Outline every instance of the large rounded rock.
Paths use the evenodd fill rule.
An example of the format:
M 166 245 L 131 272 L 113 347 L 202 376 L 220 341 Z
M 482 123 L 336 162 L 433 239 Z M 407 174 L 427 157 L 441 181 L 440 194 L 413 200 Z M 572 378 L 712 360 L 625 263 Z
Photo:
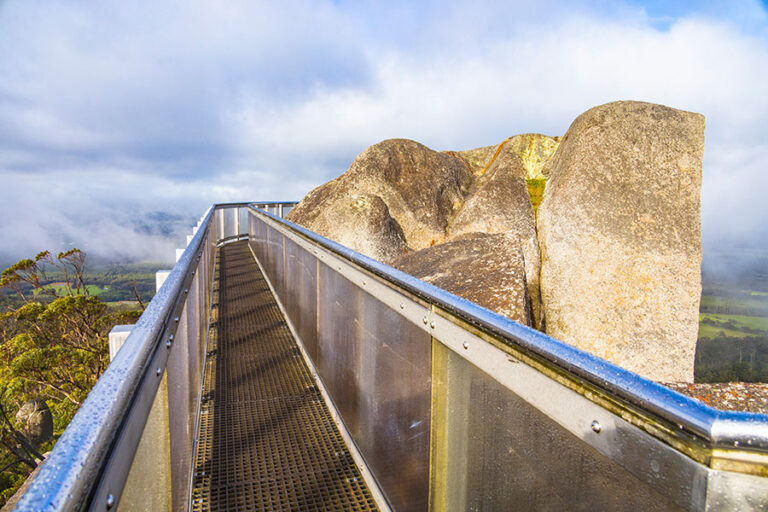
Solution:
M 15 419 L 20 428 L 21 432 L 29 443 L 36 448 L 53 436 L 53 421 L 52 414 L 45 401 L 41 399 L 37 398 L 26 401 L 16 414 Z
M 542 258 L 541 285 L 547 333 L 649 378 L 664 381 L 692 381 L 701 289 L 700 196 L 704 132 L 704 116 L 657 105 L 630 101 L 611 103 L 588 110 L 574 121 L 548 166 L 549 180 L 538 215 L 538 231 Z
M 410 249 L 416 250 L 443 242 L 449 221 L 461 206 L 472 181 L 471 173 L 463 162 L 448 154 L 434 151 L 416 142 L 403 139 L 385 140 L 368 148 L 355 159 L 348 171 L 334 180 L 315 189 L 290 212 L 288 219 L 320 234 L 339 241 L 361 239 L 352 234 L 338 238 L 342 230 L 355 230 L 356 222 L 345 222 L 344 216 L 351 211 L 347 206 L 349 199 L 340 202 L 339 198 L 350 198 L 357 195 L 378 196 L 388 208 L 388 213 L 401 229 L 405 242 Z M 374 257 L 378 254 L 392 254 L 400 249 L 354 245 L 349 247 Z M 387 220 L 382 216 L 378 216 L 383 222 Z M 328 228 L 335 225 L 333 233 Z M 387 256 L 382 261 L 389 261 Z
M 531 300 L 531 310 L 533 317 L 533 325 L 540 326 L 540 295 L 539 288 L 540 258 L 533 211 L 529 197 L 526 182 L 526 168 L 521 158 L 515 152 L 501 151 L 477 180 L 471 194 L 453 220 L 449 230 L 449 239 L 453 239 L 457 236 L 476 232 L 492 234 L 505 233 L 517 241 L 522 251 L 528 291 L 528 296 Z
M 394 267 L 445 290 L 526 325 L 531 325 L 530 303 L 527 292 L 525 266 L 522 249 L 516 237 L 504 234 L 469 233 L 445 243 L 401 256 L 391 263 Z
M 380 261 L 390 261 L 408 251 L 402 230 L 397 222 L 390 216 L 388 207 L 380 197 L 372 194 L 346 194 L 341 196 L 329 197 L 323 206 L 325 210 L 324 215 L 316 217 L 313 227 L 314 231 L 341 244 Z

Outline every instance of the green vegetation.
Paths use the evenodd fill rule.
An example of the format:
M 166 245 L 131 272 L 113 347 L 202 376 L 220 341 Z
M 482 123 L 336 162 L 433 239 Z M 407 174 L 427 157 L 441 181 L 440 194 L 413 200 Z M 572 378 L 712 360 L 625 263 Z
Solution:
M 701 313 L 695 365 L 695 378 L 697 382 L 724 382 L 733 381 L 756 382 L 768 382 L 768 316 L 759 316 Z M 705 297 L 702 301 L 702 311 L 706 309 L 705 303 L 723 302 L 721 297 Z
M 51 289 L 56 291 L 58 295 L 68 294 L 68 285 L 65 283 L 56 282 L 58 283 L 51 283 L 47 285 L 44 285 L 41 289 L 35 290 L 35 296 L 47 289 Z M 84 286 L 84 290 L 91 295 L 97 295 L 104 291 L 103 289 L 96 285 L 89 284 Z
M 546 186 L 546 179 L 527 179 L 527 186 L 530 199 L 534 212 L 535 217 L 537 215 L 538 209 L 543 199 Z
M 104 302 L 111 306 L 127 305 L 139 305 L 138 297 L 143 305 L 148 303 L 154 295 L 155 287 L 155 271 L 166 265 L 160 264 L 103 264 L 95 269 L 84 270 L 82 281 L 88 284 L 81 284 L 80 290 L 86 289 L 89 296 L 97 296 Z M 70 293 L 66 282 L 64 273 L 55 268 L 49 270 L 46 276 L 46 282 L 33 292 L 31 286 L 23 283 L 19 285 L 23 291 L 30 292 L 36 296 L 40 294 L 49 295 L 48 291 L 55 291 L 57 295 L 61 295 Z M 23 302 L 15 292 L 0 289 L 0 308 L 5 304 L 10 304 L 18 306 Z
M 134 323 L 141 311 L 136 308 L 112 308 L 102 298 L 112 292 L 115 297 L 140 296 L 142 301 L 149 299 L 144 282 L 146 275 L 122 275 L 117 272 L 85 274 L 85 254 L 74 249 L 55 256 L 46 251 L 31 259 L 22 260 L 3 271 L 0 280 L 0 395 L 0 504 L 5 503 L 54 444 L 109 363 L 107 337 L 114 324 Z M 53 438 L 35 441 L 28 425 L 15 419 L 16 413 L 28 400 L 44 400 L 53 416 Z M 98 282 L 88 282 L 91 276 Z
M 768 335 L 736 337 L 724 335 L 711 338 L 699 338 L 697 346 L 695 368 L 696 382 L 728 382 L 732 381 L 755 382 L 768 382 Z
M 761 382 L 768 381 L 768 317 L 764 317 L 702 313 L 700 317 L 699 337 L 697 345 L 695 372 L 697 382 L 726 382 L 730 381 Z
M 703 266 L 703 291 L 700 310 L 700 319 L 695 368 L 695 378 L 697 382 L 724 382 L 731 381 L 768 382 L 768 254 L 761 250 L 746 248 L 731 248 L 726 251 L 705 251 L 705 260 Z
M 699 339 L 706 338 L 713 339 L 724 335 L 730 337 L 739 338 L 743 338 L 754 335 L 768 334 L 768 317 L 759 317 L 739 315 L 722 315 L 701 313 L 700 316 Z

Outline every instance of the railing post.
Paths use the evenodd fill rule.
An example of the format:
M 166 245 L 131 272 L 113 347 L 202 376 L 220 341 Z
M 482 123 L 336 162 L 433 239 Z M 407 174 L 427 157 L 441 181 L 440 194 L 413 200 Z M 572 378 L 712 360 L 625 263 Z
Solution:
M 156 291 L 159 291 L 162 286 L 169 275 L 171 271 L 172 270 L 160 270 L 156 271 Z
M 110 360 L 113 360 L 129 335 L 132 329 L 133 325 L 115 325 L 109 333 L 108 337 Z

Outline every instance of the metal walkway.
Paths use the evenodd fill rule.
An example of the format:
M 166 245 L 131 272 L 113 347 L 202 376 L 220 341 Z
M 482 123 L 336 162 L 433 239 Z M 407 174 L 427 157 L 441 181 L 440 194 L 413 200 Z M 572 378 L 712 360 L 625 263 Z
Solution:
M 223 246 L 218 252 L 210 337 L 208 342 L 192 494 L 192 511 L 253 510 L 377 510 L 373 499 L 340 434 L 277 304 L 245 241 L 236 242 Z

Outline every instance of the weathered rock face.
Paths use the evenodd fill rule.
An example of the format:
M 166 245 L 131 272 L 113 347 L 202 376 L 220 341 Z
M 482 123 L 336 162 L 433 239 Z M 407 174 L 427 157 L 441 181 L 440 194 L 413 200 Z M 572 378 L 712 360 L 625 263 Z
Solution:
M 32 399 L 23 404 L 15 416 L 16 423 L 20 424 L 22 433 L 29 443 L 36 448 L 53 436 L 53 421 L 52 414 L 45 401 L 41 399 Z
M 385 140 L 368 148 L 356 158 L 349 170 L 338 178 L 315 189 L 288 215 L 288 219 L 329 238 L 334 238 L 328 228 L 334 224 L 337 234 L 343 229 L 351 229 L 355 222 L 344 222 L 344 216 L 348 213 L 358 215 L 342 203 L 338 210 L 333 205 L 342 197 L 348 202 L 355 195 L 378 196 L 388 208 L 389 215 L 401 229 L 405 242 L 410 249 L 418 250 L 444 241 L 449 221 L 460 207 L 472 182 L 471 174 L 462 161 L 448 154 L 434 151 L 413 141 L 401 139 Z M 353 245 L 348 246 L 370 256 L 403 252 L 399 249 L 370 245 Z M 351 237 L 351 242 L 359 242 L 362 237 Z M 388 235 L 382 241 L 393 239 Z M 388 262 L 388 257 L 381 260 Z
M 530 299 L 534 326 L 540 327 L 539 281 L 540 267 L 540 259 L 534 217 L 525 180 L 526 168 L 521 158 L 515 152 L 501 151 L 482 175 L 478 176 L 471 194 L 454 219 L 449 229 L 449 239 L 468 233 L 504 233 L 517 240 L 523 254 L 527 288 Z
M 700 115 L 642 102 L 615 102 L 591 109 L 575 119 L 547 167 L 550 177 L 538 215 L 538 231 L 542 259 L 541 286 L 547 333 L 651 379 L 666 381 L 692 381 L 701 288 L 700 195 L 705 119 Z
M 522 160 L 514 154 L 503 151 L 493 162 L 484 174 L 478 176 L 468 196 L 449 227 L 449 237 L 472 232 L 497 233 L 512 232 L 517 235 L 525 237 L 532 235 L 535 237 L 535 226 L 525 181 L 525 170 Z
M 531 315 L 526 283 L 525 262 L 522 249 L 515 236 L 504 234 L 471 233 L 462 235 L 451 241 L 402 256 L 392 262 L 393 266 L 407 273 L 521 323 L 531 326 Z
M 321 208 L 324 213 L 315 217 L 310 229 L 330 239 L 380 261 L 390 261 L 408 250 L 402 230 L 397 222 L 390 216 L 388 207 L 380 197 L 372 194 L 348 193 L 339 195 L 329 196 Z

